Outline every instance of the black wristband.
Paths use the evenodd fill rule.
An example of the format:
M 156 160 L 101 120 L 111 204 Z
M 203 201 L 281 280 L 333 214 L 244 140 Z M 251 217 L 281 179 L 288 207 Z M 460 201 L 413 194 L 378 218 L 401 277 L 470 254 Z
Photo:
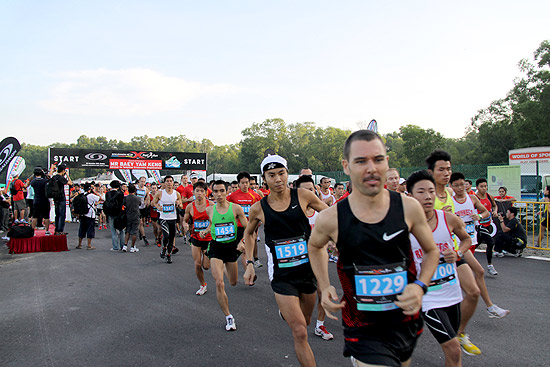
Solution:
M 254 261 L 252 260 L 247 260 L 246 263 L 247 267 L 249 264 L 254 264 Z

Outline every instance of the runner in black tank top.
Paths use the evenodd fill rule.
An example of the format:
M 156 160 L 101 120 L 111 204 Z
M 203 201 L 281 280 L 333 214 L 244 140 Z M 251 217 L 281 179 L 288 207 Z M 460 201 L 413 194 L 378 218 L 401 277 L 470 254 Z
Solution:
M 269 195 L 253 205 L 249 213 L 249 224 L 245 230 L 245 241 L 247 261 L 247 269 L 244 277 L 245 283 L 252 285 L 255 274 L 253 256 L 253 248 L 256 241 L 255 230 L 259 223 L 264 223 L 266 249 L 269 258 L 268 265 L 272 287 L 281 314 L 292 330 L 295 350 L 298 360 L 302 366 L 315 366 L 315 359 L 308 341 L 307 325 L 309 324 L 316 300 L 316 282 L 309 262 L 307 241 L 310 235 L 310 225 L 305 213 L 308 207 L 320 212 L 328 207 L 314 193 L 304 189 L 291 190 L 287 187 L 288 173 L 285 159 L 277 155 L 265 158 L 261 165 L 262 173 L 271 191 Z
M 351 356 L 354 367 L 368 364 L 390 366 L 409 366 L 411 356 L 422 327 L 422 321 L 419 316 L 423 295 L 438 264 L 439 254 L 421 206 L 416 200 L 383 188 L 389 166 L 384 143 L 376 133 L 366 130 L 358 130 L 347 138 L 344 148 L 343 168 L 353 183 L 353 192 L 338 204 L 319 214 L 309 242 L 310 262 L 322 292 L 322 305 L 328 317 L 335 318 L 331 313 L 342 309 L 345 343 L 344 356 Z M 338 272 L 344 294 L 341 303 L 335 303 L 338 299 L 335 288 L 331 286 L 325 261 L 326 253 L 325 246 L 329 240 L 335 241 L 339 251 Z M 424 253 L 423 267 L 417 278 L 409 238 L 409 231 L 416 237 Z

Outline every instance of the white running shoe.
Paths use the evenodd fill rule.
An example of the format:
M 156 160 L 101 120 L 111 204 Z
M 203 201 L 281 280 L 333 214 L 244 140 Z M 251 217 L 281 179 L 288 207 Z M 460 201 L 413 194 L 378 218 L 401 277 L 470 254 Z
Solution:
M 335 337 L 332 336 L 334 335 L 329 332 L 328 331 L 324 325 L 321 325 L 318 329 L 316 326 L 314 333 L 315 331 L 315 335 L 318 336 L 322 337 L 323 340 L 331 340 Z
M 136 247 L 131 247 L 130 249 L 130 253 L 140 252 L 138 251 L 140 250 Z
M 263 265 L 260 261 L 259 259 L 254 261 L 254 265 L 252 265 L 256 268 L 259 268 L 263 266 Z
M 504 257 L 504 253 L 502 252 L 495 252 L 494 255 L 495 257 L 499 257 L 500 258 Z
M 127 252 L 127 247 L 125 244 L 122 249 L 123 252 Z
M 226 319 L 227 323 L 225 329 L 226 327 L 226 331 L 232 331 L 236 330 L 236 326 L 235 321 L 233 317 L 229 317 L 231 318 Z
M 498 275 L 498 273 L 494 267 L 494 264 L 493 266 L 492 264 L 487 266 L 487 270 L 489 274 L 494 276 Z
M 196 295 L 200 296 L 204 295 L 207 291 L 207 285 L 205 282 L 205 284 L 200 286 L 200 288 L 196 291 Z
M 508 310 L 506 310 L 499 307 L 495 304 L 494 304 L 486 309 L 488 313 L 490 318 L 503 318 L 509 314 L 511 312 Z

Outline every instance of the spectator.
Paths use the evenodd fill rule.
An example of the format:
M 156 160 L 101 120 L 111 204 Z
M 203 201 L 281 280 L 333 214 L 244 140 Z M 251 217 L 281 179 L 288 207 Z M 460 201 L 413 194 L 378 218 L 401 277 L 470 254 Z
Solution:
M 92 240 L 95 236 L 95 225 L 96 211 L 95 207 L 99 199 L 99 193 L 95 190 L 95 186 L 88 183 L 84 184 L 84 189 L 89 209 L 87 214 L 83 215 L 80 215 L 79 234 L 79 239 L 77 249 L 82 249 L 82 240 L 87 237 L 87 250 L 95 250 L 96 248 L 91 244 Z
M 127 220 L 125 242 L 125 244 L 121 250 L 126 253 L 128 245 L 131 236 L 132 241 L 132 245 L 130 251 L 132 253 L 140 251 L 135 245 L 140 219 L 140 215 L 139 208 L 142 199 L 136 195 L 136 189 L 135 185 L 131 184 L 128 187 L 128 196 L 125 197 L 123 201 L 123 206 L 125 207 Z
M 66 199 L 65 195 L 64 186 L 68 184 L 72 186 L 72 182 L 67 172 L 65 164 L 60 164 L 57 168 L 57 174 L 51 178 L 57 183 L 59 195 L 53 198 L 54 199 L 55 213 L 55 235 L 64 235 L 68 234 L 64 230 L 66 215 Z
M 527 238 L 525 230 L 516 217 L 517 213 L 517 208 L 511 207 L 506 210 L 506 218 L 508 219 L 508 223 L 504 225 L 504 219 L 500 212 L 498 216 L 500 223 L 500 225 L 502 232 L 497 233 L 495 249 L 497 257 L 504 257 L 504 251 L 514 254 L 517 257 L 521 256 L 522 251 L 525 247 L 527 243 Z
M 395 168 L 391 168 L 387 170 L 386 179 L 386 188 L 389 190 L 394 191 L 398 191 L 400 178 L 399 171 Z
M 494 200 L 498 202 L 509 202 L 516 201 L 515 197 L 509 196 L 507 194 L 507 188 L 503 186 L 498 189 L 499 195 L 494 197 Z
M 50 213 L 50 202 L 46 195 L 46 185 L 48 181 L 45 177 L 45 174 L 41 167 L 35 167 L 34 174 L 35 178 L 31 181 L 30 186 L 34 191 L 34 199 L 33 201 L 34 213 L 31 226 L 34 230 L 38 226 L 42 226 L 42 219 L 43 219 L 45 228 L 46 230 L 45 235 L 47 236 L 51 234 L 49 230 L 50 221 L 49 217 Z M 38 218 L 42 218 L 39 223 Z
M 25 214 L 26 204 L 24 190 L 25 184 L 19 179 L 19 175 L 15 175 L 17 176 L 13 176 L 13 180 L 9 188 L 10 193 L 12 196 L 13 203 L 12 210 L 13 208 L 14 222 L 17 223 L 21 222 L 26 224 L 25 218 Z
M 122 250 L 124 245 L 124 234 L 123 230 L 117 230 L 114 225 L 115 218 L 121 213 L 124 198 L 124 194 L 121 188 L 120 182 L 117 180 L 113 180 L 110 184 L 111 190 L 106 193 L 105 200 L 104 208 L 109 205 L 113 201 L 113 208 L 105 209 L 104 210 L 107 216 L 108 222 L 111 232 L 112 242 L 112 246 L 111 251 L 115 251 Z
M 8 195 L 3 192 L 0 192 L 0 233 L 4 233 L 8 231 L 9 229 L 10 207 L 10 203 Z M 5 235 L 2 239 L 6 239 Z
M 540 206 L 539 216 L 541 217 L 541 222 L 539 228 L 539 233 L 537 241 L 537 247 L 541 247 L 543 234 L 545 234 L 549 229 L 550 220 L 549 209 L 549 204 L 545 204 Z M 544 193 L 543 203 L 547 203 L 550 202 L 550 186 L 546 186 Z M 548 242 L 547 245 L 548 247 Z
M 406 179 L 402 178 L 400 178 L 399 181 L 399 183 L 397 191 L 404 194 L 408 194 L 407 193 Z

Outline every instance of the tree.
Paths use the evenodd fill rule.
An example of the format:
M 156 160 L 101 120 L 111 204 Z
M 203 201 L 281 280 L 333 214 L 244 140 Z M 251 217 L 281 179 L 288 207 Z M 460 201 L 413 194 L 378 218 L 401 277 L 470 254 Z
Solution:
M 418 126 L 409 124 L 400 128 L 399 136 L 403 141 L 403 149 L 402 154 L 406 155 L 409 165 L 416 166 L 421 166 L 425 165 L 425 158 L 435 149 L 444 147 L 445 139 L 442 134 L 431 129 L 424 129 Z M 397 159 L 404 159 L 404 157 L 397 157 Z

